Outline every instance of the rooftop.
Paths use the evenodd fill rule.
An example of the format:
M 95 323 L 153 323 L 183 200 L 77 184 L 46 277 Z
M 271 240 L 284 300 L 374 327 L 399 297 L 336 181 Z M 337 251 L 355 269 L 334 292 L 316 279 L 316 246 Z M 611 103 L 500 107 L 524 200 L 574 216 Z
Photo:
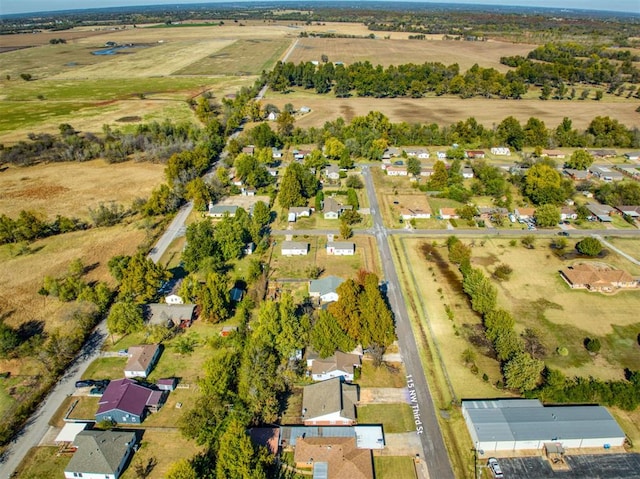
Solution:
M 305 386 L 303 392 L 303 419 L 309 419 L 337 412 L 343 417 L 354 420 L 356 419 L 355 409 L 355 405 L 358 399 L 358 390 L 356 385 L 344 383 L 341 378 L 335 378 Z
M 86 474 L 114 474 L 117 470 L 126 452 L 132 443 L 136 442 L 136 436 L 134 432 L 89 430 L 78 433 L 74 441 L 74 445 L 78 447 L 64 471 L 79 472 Z
M 158 351 L 160 346 L 157 344 L 150 344 L 146 345 L 142 345 L 132 346 L 128 348 L 129 359 L 124 369 L 126 371 L 146 371 L 151 364 Z
M 345 280 L 342 278 L 334 276 L 328 276 L 321 279 L 311 280 L 309 284 L 309 294 L 313 293 L 318 294 L 321 296 L 328 293 L 337 291 L 336 290 Z

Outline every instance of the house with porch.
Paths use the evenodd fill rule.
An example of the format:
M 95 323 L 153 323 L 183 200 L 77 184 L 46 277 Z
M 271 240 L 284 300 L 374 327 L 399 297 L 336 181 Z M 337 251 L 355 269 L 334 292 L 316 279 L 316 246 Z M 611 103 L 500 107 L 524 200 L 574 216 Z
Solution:
M 309 281 L 309 296 L 313 299 L 317 300 L 322 303 L 327 303 L 337 301 L 339 296 L 336 290 L 345 280 L 342 278 L 335 276 L 327 276 L 327 277 Z
M 313 381 L 323 381 L 337 377 L 341 377 L 348 381 L 353 381 L 356 369 L 361 367 L 361 355 L 336 351 L 334 354 L 326 358 L 313 358 L 307 361 L 307 366 L 310 368 Z
M 300 256 L 308 254 L 310 245 L 306 242 L 292 241 L 283 241 L 281 244 L 281 254 L 284 256 Z
M 348 242 L 328 241 L 326 247 L 326 251 L 328 255 L 335 255 L 339 256 L 346 255 L 354 255 L 356 246 L 354 242 Z
M 304 425 L 356 425 L 356 404 L 359 398 L 358 386 L 354 384 L 348 384 L 340 376 L 306 386 L 303 390 L 302 415 Z
M 129 378 L 138 377 L 146 378 L 153 368 L 161 353 L 161 347 L 157 344 L 148 344 L 144 345 L 130 346 L 127 351 L 128 355 L 128 360 L 124 370 L 125 377 Z
M 88 479 L 118 479 L 125 470 L 130 458 L 134 453 L 137 440 L 136 433 L 131 431 L 118 431 L 84 430 L 76 435 L 72 445 L 77 449 L 64 470 L 64 478 L 69 479 L 83 478 Z
M 107 421 L 111 421 L 121 424 L 138 424 L 142 423 L 147 414 L 159 410 L 166 400 L 166 391 L 162 391 L 150 388 L 139 383 L 131 379 L 125 378 L 126 379 L 114 380 L 109 383 L 98 403 L 98 410 L 95 416 L 96 422 Z

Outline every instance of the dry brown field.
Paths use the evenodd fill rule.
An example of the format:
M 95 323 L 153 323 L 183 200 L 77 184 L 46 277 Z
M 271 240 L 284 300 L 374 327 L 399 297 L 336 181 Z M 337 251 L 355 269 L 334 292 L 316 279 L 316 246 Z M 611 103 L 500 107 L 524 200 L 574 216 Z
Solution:
M 89 221 L 89 208 L 96 208 L 99 204 L 114 201 L 128 207 L 134 199 L 139 197 L 146 198 L 155 186 L 161 183 L 164 177 L 164 165 L 159 164 L 128 162 L 117 164 L 109 164 L 101 159 L 82 163 L 72 162 L 42 164 L 29 167 L 8 166 L 0 174 L 0 212 L 14 218 L 23 210 L 31 210 L 50 218 L 58 215 L 79 217 Z
M 635 110 L 640 104 L 639 100 L 629 100 L 625 102 L 567 101 L 541 101 L 533 99 L 514 100 L 484 99 L 479 98 L 465 99 L 446 97 L 378 99 L 357 97 L 344 99 L 302 93 L 285 95 L 268 92 L 263 102 L 273 104 L 282 109 L 286 103 L 292 103 L 297 110 L 304 105 L 310 107 L 312 112 L 296 118 L 296 126 L 301 128 L 322 127 L 326 122 L 342 116 L 347 122 L 357 116 L 364 116 L 371 111 L 380 111 L 393 122 L 424 123 L 428 124 L 435 123 L 441 126 L 447 126 L 473 116 L 478 122 L 489 128 L 496 126 L 506 117 L 513 116 L 523 124 L 531 117 L 535 117 L 545 122 L 547 128 L 555 128 L 566 115 L 572 119 L 574 128 L 583 129 L 597 116 L 608 116 L 629 127 L 640 126 L 640 116 Z
M 374 65 L 399 65 L 408 63 L 421 64 L 427 62 L 438 62 L 448 65 L 457 63 L 463 73 L 476 64 L 486 68 L 491 67 L 502 72 L 510 71 L 510 67 L 500 64 L 500 56 L 525 55 L 537 45 L 519 44 L 498 41 L 480 42 L 445 41 L 440 37 L 427 40 L 409 40 L 401 38 L 399 34 L 393 32 L 391 39 L 385 40 L 381 39 L 317 38 L 300 38 L 288 60 L 297 63 L 304 61 L 320 61 L 321 55 L 326 54 L 331 62 L 342 62 L 348 65 L 360 61 L 368 61 Z M 386 32 L 375 32 L 380 37 Z

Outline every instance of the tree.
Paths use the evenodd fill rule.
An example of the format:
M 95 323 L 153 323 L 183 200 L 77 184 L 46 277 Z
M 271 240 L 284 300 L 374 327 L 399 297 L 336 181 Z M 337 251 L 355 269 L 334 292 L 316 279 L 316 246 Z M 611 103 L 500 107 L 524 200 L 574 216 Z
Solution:
M 163 266 L 155 264 L 151 259 L 146 257 L 142 251 L 131 258 L 123 275 L 120 285 L 119 299 L 134 302 L 141 304 L 146 303 L 157 297 L 159 288 L 165 282 L 171 277 L 171 273 L 166 270 Z
M 310 337 L 311 344 L 314 350 L 322 357 L 327 357 L 333 354 L 336 350 L 347 351 L 351 351 L 357 343 L 347 335 L 341 328 L 336 319 L 327 310 L 320 310 L 318 317 L 312 327 Z
M 439 191 L 447 187 L 448 181 L 448 175 L 447 171 L 446 166 L 441 160 L 437 160 L 434 165 L 434 170 L 433 174 L 429 177 L 428 188 L 431 190 Z
M 535 220 L 536 224 L 540 227 L 551 227 L 555 226 L 559 223 L 560 219 L 560 210 L 557 206 L 550 204 L 545 204 L 536 208 L 535 213 Z
M 331 160 L 337 161 L 341 159 L 344 153 L 349 153 L 343 142 L 338 139 L 334 137 L 330 137 L 325 141 L 324 148 L 324 152 L 325 156 Z
M 112 305 L 107 320 L 107 328 L 111 334 L 129 334 L 140 331 L 144 328 L 144 317 L 141 305 L 128 301 L 124 302 L 117 302 Z
M 573 152 L 570 158 L 566 163 L 566 167 L 573 169 L 582 170 L 586 170 L 590 167 L 594 160 L 593 156 L 585 150 L 580 149 Z
M 187 226 L 186 235 L 187 244 L 182 254 L 182 259 L 185 269 L 190 272 L 197 271 L 202 265 L 204 260 L 208 258 L 215 258 L 221 263 L 222 261 L 220 252 L 214 236 L 215 230 L 210 220 L 201 221 L 193 223 Z
M 587 350 L 591 353 L 597 353 L 600 351 L 601 347 L 601 343 L 599 339 L 597 338 L 593 338 L 587 337 L 584 341 L 584 345 Z
M 357 175 L 353 174 L 348 176 L 345 183 L 348 188 L 358 189 L 362 189 L 364 186 L 362 179 Z
M 496 351 L 498 359 L 501 361 L 507 361 L 519 353 L 521 353 L 523 349 L 523 345 L 521 340 L 514 329 L 501 329 L 496 332 L 494 343 L 494 347 Z
M 576 244 L 576 249 L 582 254 L 589 256 L 598 256 L 601 252 L 603 248 L 602 244 L 597 238 L 591 237 L 587 237 L 582 240 Z
M 344 240 L 351 238 L 353 234 L 353 231 L 350 225 L 345 221 L 341 221 L 340 226 L 340 234 Z
M 534 249 L 535 239 L 536 238 L 532 235 L 527 235 L 521 239 L 521 243 L 528 249 Z
M 181 459 L 171 464 L 165 476 L 168 479 L 198 479 L 198 476 L 191 462 L 186 459 Z
M 280 192 L 278 197 L 280 204 L 283 208 L 288 208 L 292 206 L 305 206 L 308 198 L 312 197 L 318 191 L 319 185 L 317 178 L 307 169 L 301 163 L 293 162 L 287 167 L 280 186 Z
M 560 204 L 568 197 L 567 192 L 560 173 L 554 168 L 549 165 L 542 163 L 537 163 L 531 167 L 527 173 L 524 184 L 524 194 L 530 198 L 536 205 L 551 203 L 552 204 Z
M 209 322 L 216 323 L 223 321 L 229 317 L 230 307 L 230 303 L 228 285 L 228 281 L 226 277 L 218 273 L 209 273 L 206 280 L 205 284 L 201 286 L 197 301 L 201 308 L 201 315 L 204 320 Z
M 524 141 L 526 145 L 534 147 L 546 147 L 549 139 L 549 134 L 544 122 L 534 117 L 530 117 L 524 128 Z
M 278 115 L 276 121 L 278 134 L 283 137 L 288 137 L 292 134 L 294 127 L 295 120 L 292 114 L 288 111 L 284 111 Z
M 525 136 L 524 132 L 518 120 L 511 116 L 509 116 L 502 121 L 497 127 L 496 134 L 499 140 L 503 143 L 519 151 L 523 148 Z
M 544 365 L 543 361 L 532 358 L 530 354 L 526 353 L 519 353 L 504 365 L 504 374 L 507 387 L 511 389 L 516 389 L 522 392 L 533 390 L 539 382 Z
M 266 479 L 267 475 L 265 469 L 265 467 L 268 463 L 266 454 L 257 454 L 249 437 L 245 432 L 246 427 L 237 417 L 232 417 L 220 439 L 218 449 L 216 467 L 216 477 L 222 478 L 245 479 Z
M 358 300 L 358 309 L 360 310 L 362 329 L 359 336 L 364 347 L 375 346 L 382 348 L 381 354 L 396 338 L 394 327 L 393 315 L 388 305 L 383 296 L 379 286 L 379 278 L 374 273 L 367 273 L 364 279 L 364 289 L 360 294 Z
M 419 177 L 420 175 L 421 170 L 422 166 L 420 160 L 416 157 L 410 157 L 407 161 L 407 172 L 412 175 Z
M 16 349 L 20 343 L 20 337 L 17 331 L 12 328 L 4 323 L 5 322 L 0 322 L 0 358 L 7 358 L 16 353 Z

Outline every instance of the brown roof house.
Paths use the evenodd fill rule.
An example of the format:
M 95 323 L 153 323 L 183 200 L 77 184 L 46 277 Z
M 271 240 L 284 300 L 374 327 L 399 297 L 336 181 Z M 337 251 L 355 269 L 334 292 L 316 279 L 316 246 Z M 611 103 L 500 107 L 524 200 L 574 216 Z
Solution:
M 356 423 L 356 416 L 355 405 L 358 400 L 358 385 L 345 383 L 341 377 L 337 377 L 306 386 L 303 390 L 302 418 L 305 425 L 352 425 Z
M 348 381 L 353 381 L 355 369 L 361 367 L 361 356 L 357 354 L 352 354 L 336 351 L 333 355 L 323 359 L 317 358 L 307 362 L 308 367 L 310 362 L 312 377 L 313 381 L 324 381 L 332 378 L 341 377 Z
M 307 438 L 299 438 L 296 443 L 294 455 L 294 460 L 297 468 L 313 468 L 313 477 L 331 479 L 373 479 L 373 457 L 370 449 L 359 449 L 356 445 L 356 439 L 352 437 L 311 437 Z
M 580 263 L 559 271 L 560 275 L 569 285 L 573 289 L 587 289 L 591 291 L 606 292 L 610 292 L 622 288 L 634 288 L 638 287 L 638 281 L 625 271 L 611 268 L 607 266 L 585 263 Z
M 128 348 L 128 356 L 129 358 L 124 370 L 125 377 L 129 378 L 138 377 L 146 378 L 151 371 L 161 353 L 160 345 L 156 344 L 150 344 L 148 345 L 144 345 L 132 346 Z

